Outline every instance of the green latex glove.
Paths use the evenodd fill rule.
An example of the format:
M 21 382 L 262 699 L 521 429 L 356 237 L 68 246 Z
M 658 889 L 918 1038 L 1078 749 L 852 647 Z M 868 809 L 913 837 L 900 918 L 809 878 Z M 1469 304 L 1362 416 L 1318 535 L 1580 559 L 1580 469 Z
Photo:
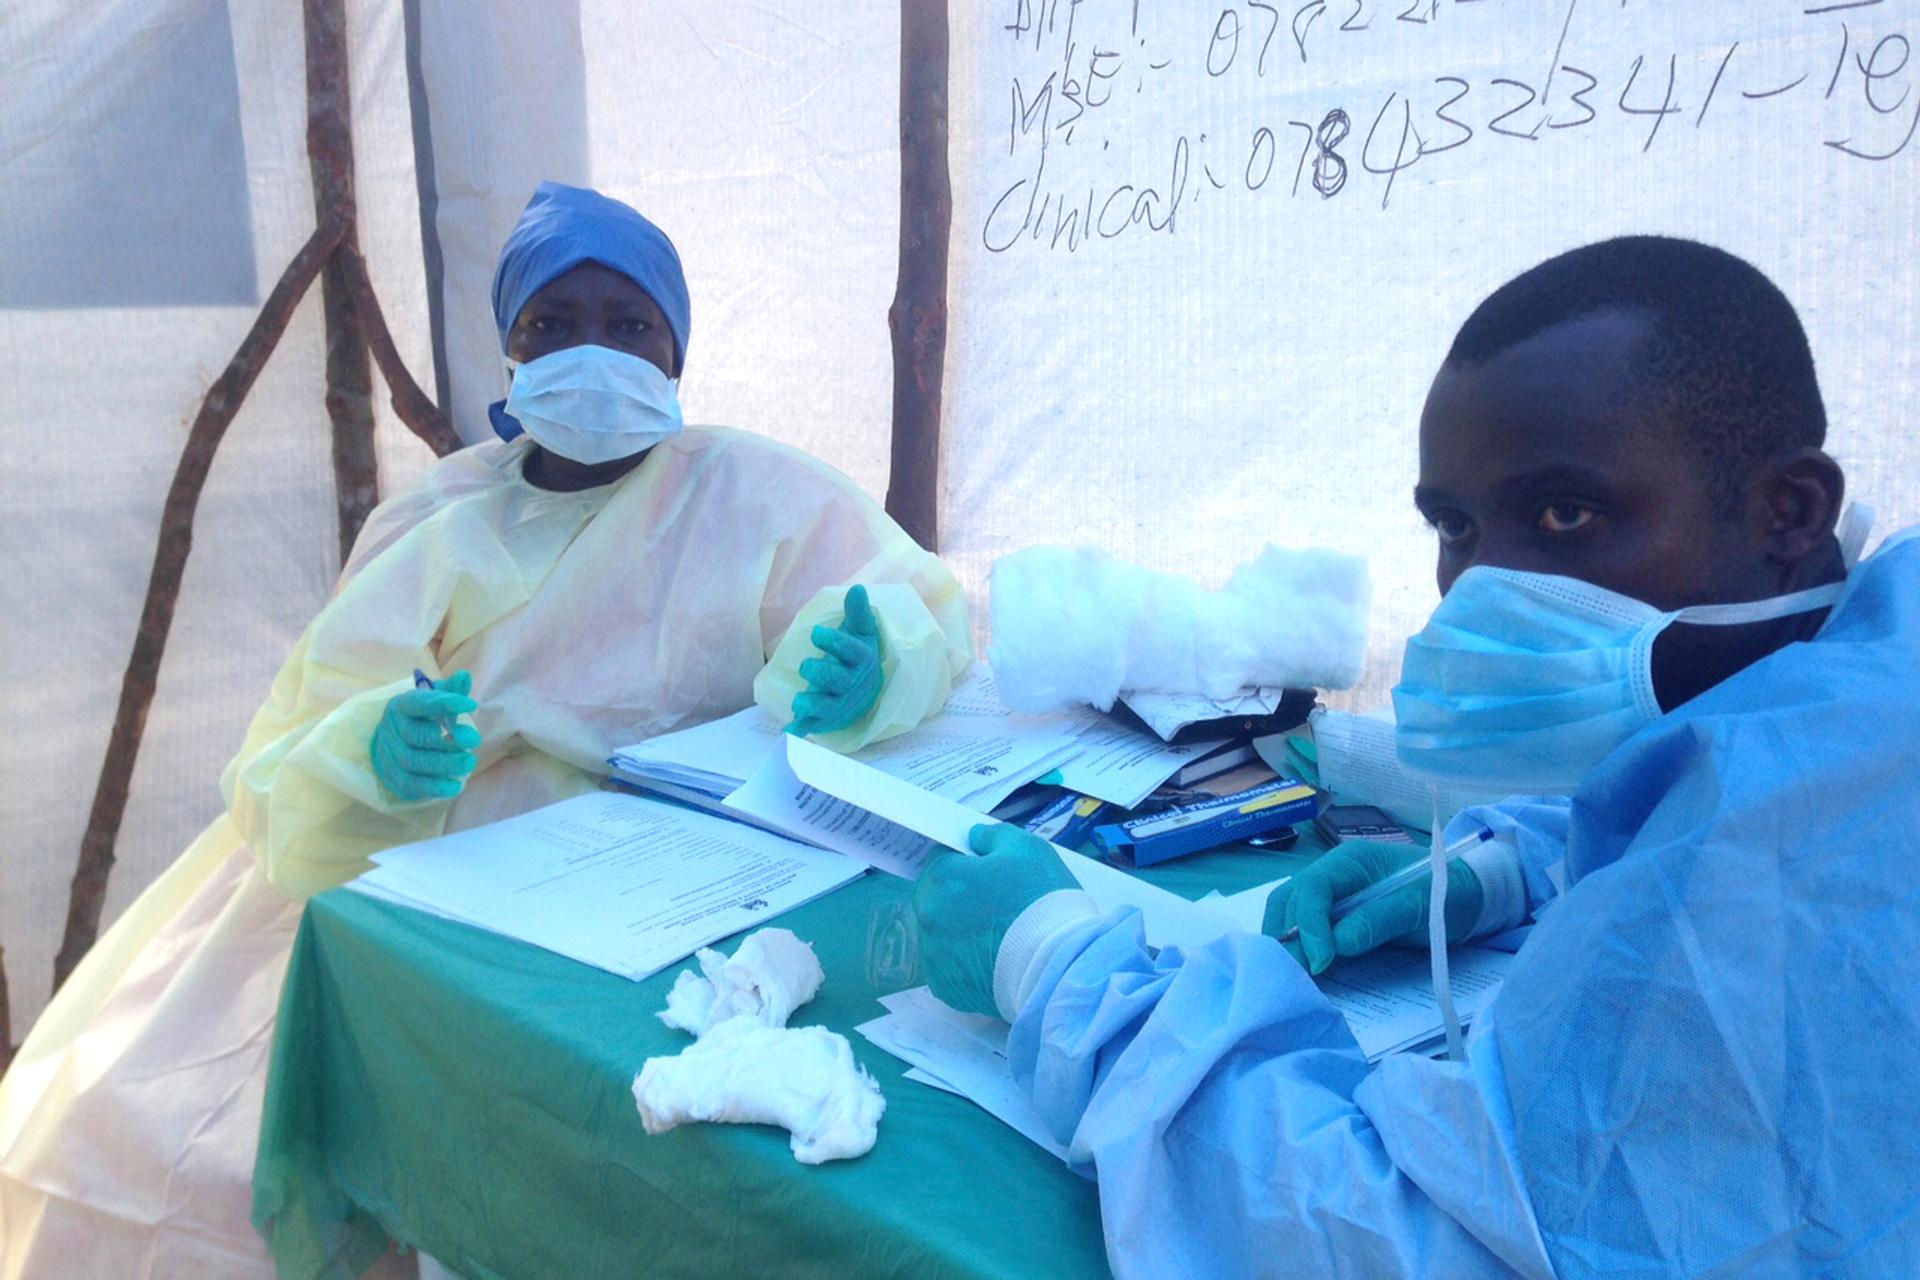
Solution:
M 457 716 L 473 712 L 478 705 L 470 696 L 472 675 L 463 669 L 431 689 L 414 689 L 395 696 L 388 703 L 369 743 L 373 772 L 388 792 L 403 802 L 451 798 L 459 794 L 476 764 L 474 752 L 482 743 L 482 736 L 472 725 L 451 723 Z M 443 732 L 443 723 L 450 725 L 450 736 Z
M 868 712 L 877 700 L 884 681 L 880 638 L 865 586 L 856 584 L 846 592 L 843 619 L 839 627 L 815 626 L 810 637 L 823 656 L 802 661 L 797 671 L 808 683 L 808 689 L 795 696 L 793 703 L 794 718 L 786 731 L 801 737 L 846 728 Z
M 993 993 L 994 967 L 1000 944 L 1016 918 L 1033 902 L 1055 890 L 1080 888 L 1053 848 L 1037 836 L 1008 824 L 990 823 L 972 827 L 968 842 L 979 858 L 955 853 L 940 854 L 926 864 L 914 888 L 913 903 L 919 934 L 922 972 L 935 996 L 956 1010 L 999 1017 Z
M 1277 938 L 1291 928 L 1298 928 L 1298 937 L 1283 944 L 1314 976 L 1324 972 L 1337 958 L 1362 955 L 1392 941 L 1423 945 L 1427 942 L 1431 879 L 1407 885 L 1333 923 L 1331 916 L 1332 905 L 1413 862 L 1429 858 L 1427 846 L 1350 839 L 1339 844 L 1271 893 L 1264 913 L 1263 932 Z M 1457 857 L 1449 862 L 1445 915 L 1448 942 L 1461 942 L 1479 917 L 1483 891 L 1475 873 Z

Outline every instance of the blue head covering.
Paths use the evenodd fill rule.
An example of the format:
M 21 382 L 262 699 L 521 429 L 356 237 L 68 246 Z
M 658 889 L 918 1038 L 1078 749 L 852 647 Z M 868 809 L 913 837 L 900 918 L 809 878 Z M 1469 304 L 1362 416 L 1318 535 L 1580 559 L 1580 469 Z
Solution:
M 529 299 L 545 285 L 583 263 L 595 262 L 624 274 L 639 284 L 662 310 L 673 335 L 679 365 L 684 366 L 690 327 L 690 297 L 678 254 L 666 234 L 630 206 L 591 190 L 544 181 L 537 189 L 503 247 L 493 284 L 492 300 L 503 353 L 512 324 Z
M 510 329 L 528 300 L 545 285 L 583 263 L 596 262 L 627 276 L 647 292 L 664 314 L 674 339 L 678 367 L 684 368 L 690 328 L 690 298 L 678 254 L 666 234 L 628 205 L 591 190 L 550 182 L 540 183 L 502 249 L 492 288 L 492 302 L 504 354 Z M 506 439 L 521 434 L 518 422 L 504 412 L 504 401 L 491 407 L 495 430 Z

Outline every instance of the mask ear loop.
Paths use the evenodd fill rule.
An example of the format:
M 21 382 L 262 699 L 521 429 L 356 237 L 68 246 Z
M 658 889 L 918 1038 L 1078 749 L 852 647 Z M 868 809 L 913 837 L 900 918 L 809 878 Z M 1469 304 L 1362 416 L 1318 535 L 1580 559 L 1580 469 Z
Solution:
M 1432 877 L 1428 923 L 1433 989 L 1443 1018 L 1449 1057 L 1452 1061 L 1465 1062 L 1466 1054 L 1458 1017 L 1450 990 L 1450 970 L 1446 934 L 1445 899 L 1447 888 L 1447 863 L 1444 852 L 1444 822 L 1438 786 L 1430 783 L 1429 788 L 1433 811 L 1430 850 Z
M 1858 503 L 1850 503 L 1842 513 L 1837 531 L 1838 539 L 1845 569 L 1850 573 L 1858 564 L 1875 520 L 1875 512 L 1873 507 Z

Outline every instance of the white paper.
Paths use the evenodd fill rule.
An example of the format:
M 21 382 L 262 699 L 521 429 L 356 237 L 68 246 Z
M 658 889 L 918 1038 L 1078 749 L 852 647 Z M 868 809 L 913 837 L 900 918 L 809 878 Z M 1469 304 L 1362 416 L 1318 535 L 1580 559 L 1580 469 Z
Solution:
M 1171 776 L 1187 765 L 1224 744 L 1217 741 L 1176 746 L 1102 716 L 1080 732 L 1075 756 L 1059 767 L 1062 787 L 1132 810 Z
M 715 796 L 724 795 L 752 773 L 775 747 L 783 728 L 756 705 L 729 716 L 651 739 L 623 748 L 609 759 L 616 769 L 635 775 L 688 784 Z
M 816 753 L 846 763 L 916 794 L 961 810 L 974 823 L 983 817 L 824 748 L 788 735 L 784 747 L 772 753 L 749 780 L 725 799 L 725 807 L 804 841 L 856 858 L 881 870 L 909 879 L 915 878 L 934 847 L 925 833 L 896 823 L 797 775 L 791 761 Z M 965 848 L 964 831 L 958 847 Z
M 1278 706 L 1285 691 L 1275 688 L 1260 688 L 1226 699 L 1212 699 L 1201 695 L 1146 692 L 1127 692 L 1121 698 L 1160 738 L 1169 740 L 1187 725 L 1203 721 L 1236 716 L 1255 716 L 1271 714 Z
M 1289 881 L 1290 877 L 1283 877 L 1234 894 L 1221 896 L 1216 902 L 1203 900 L 1204 905 L 1227 919 L 1242 932 L 1253 933 L 1262 932 L 1267 900 L 1275 889 Z
M 1068 759 L 1078 747 L 1078 725 L 1052 718 L 1021 716 L 941 716 L 913 731 L 862 749 L 851 757 L 882 772 L 985 813 L 1006 799 L 1012 792 Z
M 1079 750 L 1080 719 L 1016 715 L 1001 704 L 985 665 L 977 663 L 973 673 L 955 690 L 943 712 L 909 732 L 876 743 L 852 754 L 875 768 L 986 813 L 1022 786 L 1071 757 Z M 775 753 L 784 732 L 761 708 L 751 706 L 735 715 L 624 747 L 609 758 L 615 769 L 633 779 L 666 781 L 717 796 L 724 796 L 755 775 Z
M 788 763 L 798 780 L 950 849 L 966 850 L 970 829 L 981 820 L 977 814 L 941 797 L 933 796 L 817 745 L 789 738 Z M 1069 871 L 1105 910 L 1124 904 L 1140 909 L 1147 941 L 1154 946 L 1198 947 L 1234 929 L 1228 919 L 1143 880 L 1078 853 L 1054 845 Z
M 604 791 L 567 800 L 505 821 L 376 853 L 374 867 L 350 887 L 513 937 L 630 978 L 640 979 L 684 958 L 702 946 L 764 921 L 858 877 L 864 868 L 853 860 L 713 816 L 634 796 Z
M 936 1018 L 972 1039 L 993 1053 L 1006 1058 L 1011 1027 L 997 1017 L 967 1013 L 953 1008 L 938 999 L 927 985 L 881 995 L 878 1003 L 893 1013 L 917 1012 L 922 1016 Z
M 1067 1150 L 1050 1135 L 1029 1095 L 1014 1081 L 1005 1052 L 1005 1027 L 1001 1024 L 998 1048 L 967 1025 L 974 1021 L 988 1021 L 953 1011 L 932 998 L 924 987 L 885 1000 L 889 1013 L 855 1028 L 876 1046 L 913 1065 L 935 1087 L 963 1096 L 1063 1161 Z
M 943 708 L 942 715 L 1009 717 L 1017 714 L 1002 701 L 990 665 L 983 661 L 976 661 L 965 676 L 953 687 Z
M 1363 956 L 1342 960 L 1315 981 L 1330 1002 L 1340 1012 L 1369 1061 L 1414 1046 L 1432 1037 L 1443 1026 L 1432 986 L 1429 953 L 1423 949 L 1387 946 Z M 1488 948 L 1468 947 L 1450 950 L 1451 988 L 1461 1022 L 1466 1024 L 1492 1001 L 1512 962 L 1513 955 Z

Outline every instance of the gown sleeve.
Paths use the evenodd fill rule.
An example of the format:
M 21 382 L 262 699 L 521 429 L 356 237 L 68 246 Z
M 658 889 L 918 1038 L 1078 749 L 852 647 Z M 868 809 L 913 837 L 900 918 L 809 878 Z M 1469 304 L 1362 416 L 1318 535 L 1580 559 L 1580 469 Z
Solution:
M 1230 935 L 1191 952 L 1147 948 L 1137 913 L 1128 908 L 1099 919 L 1090 915 L 1051 942 L 1051 954 L 1014 1022 L 1008 1048 L 1015 1074 L 1077 1166 L 1097 1176 L 1109 1261 L 1117 1276 L 1551 1276 L 1515 1169 L 1497 1052 L 1473 1053 L 1470 1066 L 1399 1054 L 1371 1070 L 1340 1016 L 1278 943 L 1258 935 Z
M 441 669 L 438 653 L 521 605 L 529 598 L 519 573 L 501 571 L 511 561 L 496 532 L 479 518 L 422 522 L 349 575 L 296 643 L 221 780 L 228 812 L 271 882 L 297 899 L 342 883 L 365 870 L 370 853 L 442 834 L 451 800 L 401 801 L 387 792 L 372 771 L 369 742 L 390 698 L 411 689 L 415 667 L 436 680 L 452 673 Z
M 800 663 L 819 654 L 810 637 L 814 625 L 838 626 L 842 619 L 846 590 L 856 584 L 866 585 L 880 635 L 884 685 L 871 711 L 847 728 L 815 736 L 818 742 L 845 752 L 912 729 L 943 706 L 955 679 L 965 672 L 974 655 L 963 589 L 942 561 L 916 544 L 872 499 L 846 478 L 815 462 L 797 487 L 810 492 L 805 526 L 781 542 L 769 576 L 761 614 L 768 662 L 754 681 L 754 700 L 782 723 L 792 720 L 792 700 L 808 686 L 798 670 Z

